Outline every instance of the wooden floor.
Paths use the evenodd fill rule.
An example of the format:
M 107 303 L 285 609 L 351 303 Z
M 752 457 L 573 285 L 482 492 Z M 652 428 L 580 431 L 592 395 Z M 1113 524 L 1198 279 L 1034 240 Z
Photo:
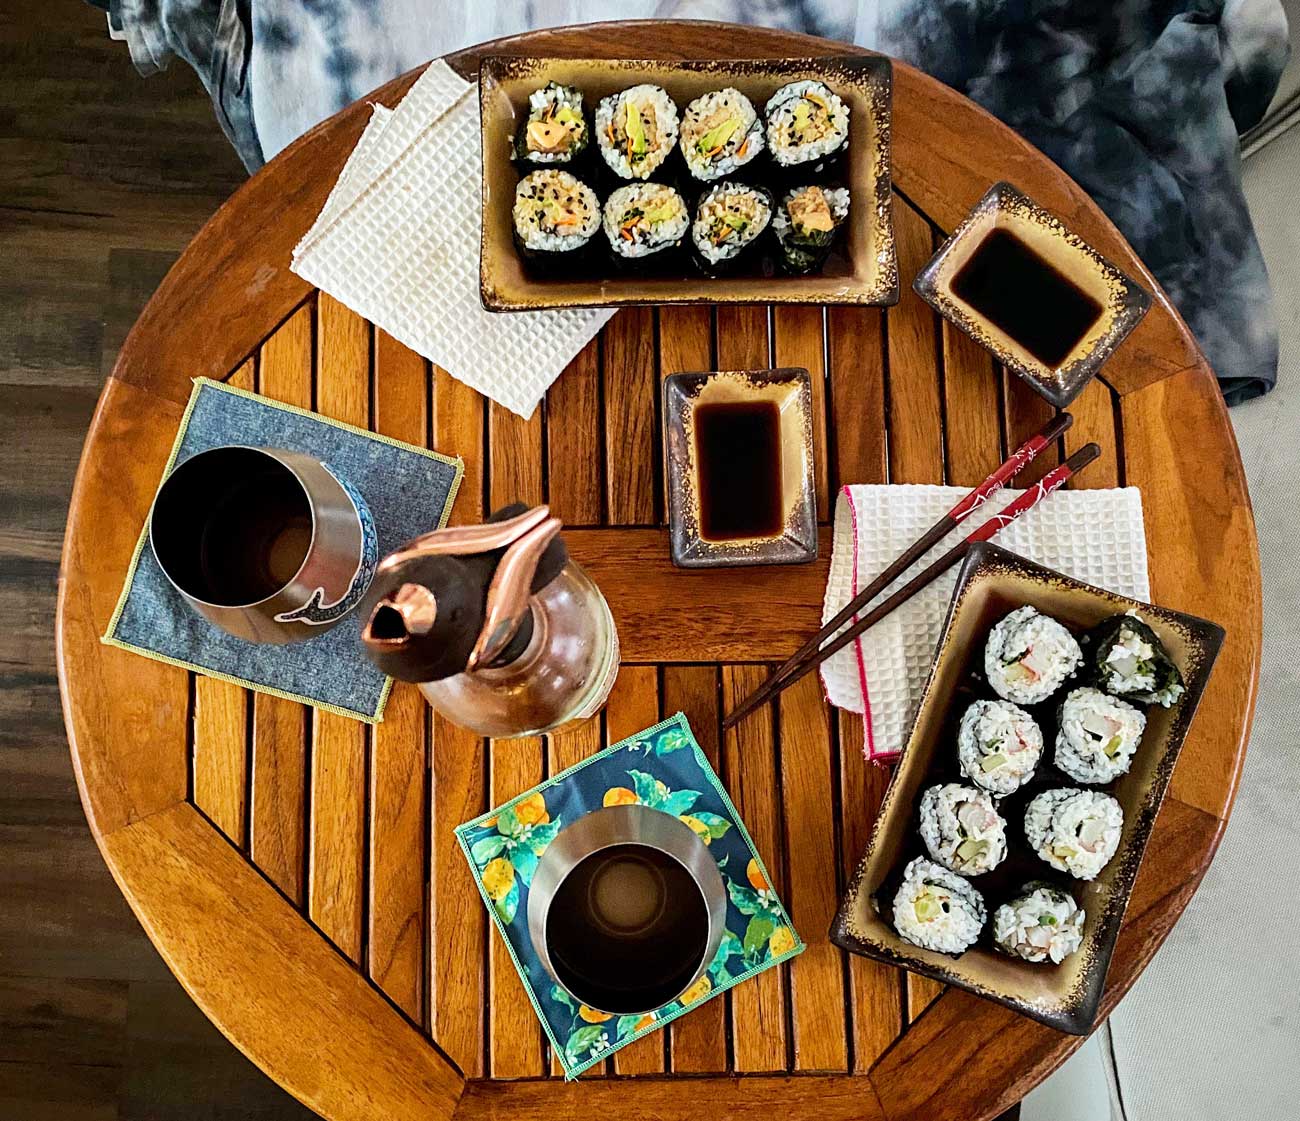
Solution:
M 136 75 L 124 44 L 108 40 L 103 14 L 73 0 L 23 10 L 10 4 L 0 16 L 0 502 L 0 1119 L 19 1121 L 227 1121 L 313 1117 L 246 1062 L 203 1017 L 169 974 L 127 908 L 94 847 L 77 798 L 59 707 L 53 648 L 54 593 L 64 518 L 78 455 L 102 380 L 136 314 L 181 246 L 245 177 L 195 76 L 182 63 L 147 81 Z

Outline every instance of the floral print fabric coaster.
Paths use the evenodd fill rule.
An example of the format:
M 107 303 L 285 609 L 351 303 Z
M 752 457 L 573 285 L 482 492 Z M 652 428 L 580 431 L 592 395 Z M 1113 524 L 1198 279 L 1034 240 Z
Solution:
M 595 755 L 455 830 L 482 896 L 522 978 L 525 989 L 569 1080 L 616 1050 L 672 1021 L 698 1004 L 801 952 L 804 948 L 739 815 L 696 740 L 684 715 L 680 713 Z M 729 895 L 725 934 L 705 975 L 675 1000 L 646 1015 L 614 1017 L 577 1003 L 551 978 L 534 952 L 527 928 L 527 892 L 540 857 L 561 829 L 592 810 L 619 804 L 642 804 L 680 818 L 700 836 L 717 862 Z

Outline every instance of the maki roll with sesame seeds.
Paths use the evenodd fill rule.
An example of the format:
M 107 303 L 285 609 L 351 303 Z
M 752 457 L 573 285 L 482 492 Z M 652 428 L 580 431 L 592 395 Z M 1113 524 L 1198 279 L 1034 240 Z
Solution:
M 620 264 L 643 264 L 651 257 L 658 268 L 671 267 L 678 255 L 674 252 L 680 244 L 690 224 L 690 212 L 682 196 L 671 187 L 654 183 L 634 183 L 620 188 L 611 194 L 604 206 L 603 228 L 612 253 Z
M 595 112 L 595 127 L 598 146 L 605 163 L 615 175 L 624 180 L 649 180 L 661 167 L 677 144 L 679 124 L 676 106 L 665 90 L 656 85 L 642 84 L 602 99 Z
M 771 195 L 762 189 L 731 181 L 726 181 L 711 188 L 699 201 L 691 228 L 691 239 L 699 265 L 706 273 L 716 274 L 734 269 L 746 258 L 752 258 L 757 252 L 760 236 L 768 228 L 772 213 Z
M 1058 964 L 1077 950 L 1081 944 L 1086 913 L 1070 894 L 1045 882 L 1035 881 L 1024 885 L 1018 897 L 998 907 L 993 916 L 993 939 L 995 945 L 1002 953 L 1028 961 Z
M 590 132 L 584 109 L 583 93 L 576 88 L 552 82 L 530 94 L 527 115 L 521 124 L 514 142 L 514 157 L 519 163 L 540 167 L 558 167 L 570 169 L 589 147 Z
M 1133 612 L 1107 618 L 1082 638 L 1087 657 L 1099 688 L 1112 695 L 1136 702 L 1170 707 L 1181 697 L 1185 689 L 1181 673 L 1152 629 Z
M 803 80 L 784 85 L 768 101 L 765 109 L 767 146 L 778 169 L 795 173 L 805 180 L 811 175 L 823 175 L 840 161 L 848 150 L 850 114 L 848 105 L 822 81 Z
M 512 215 L 514 238 L 521 255 L 532 264 L 546 268 L 563 262 L 567 266 L 578 261 L 601 224 L 601 208 L 595 192 L 567 171 L 548 169 L 535 171 L 524 177 L 517 185 Z
M 750 100 L 733 87 L 705 94 L 691 101 L 684 110 L 680 128 L 681 151 L 689 172 L 697 180 L 711 182 L 730 175 L 753 160 L 764 149 L 764 128 Z
M 976 941 L 982 931 L 986 918 L 986 907 L 980 892 L 962 877 L 923 857 L 917 857 L 907 864 L 893 904 L 893 918 L 895 929 L 904 940 L 926 949 L 949 954 L 960 954 Z
M 1128 772 L 1132 758 L 1145 730 L 1146 717 L 1142 710 L 1089 686 L 1072 690 L 1060 705 L 1054 764 L 1077 782 L 1093 784 L 1110 782 Z
M 847 188 L 826 188 L 815 185 L 797 187 L 786 193 L 773 215 L 772 226 L 778 242 L 782 267 L 791 274 L 802 275 L 818 270 L 825 262 L 837 233 L 847 217 L 849 209 L 850 193 Z

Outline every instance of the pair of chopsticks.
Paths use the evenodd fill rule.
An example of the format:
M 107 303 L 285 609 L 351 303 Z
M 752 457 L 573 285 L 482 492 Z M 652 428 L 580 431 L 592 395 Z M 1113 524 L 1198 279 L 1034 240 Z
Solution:
M 1018 448 L 1001 466 L 959 501 L 952 508 L 856 596 L 722 721 L 724 729 L 731 727 L 833 655 L 959 561 L 975 543 L 991 539 L 1002 528 L 1036 505 L 1100 455 L 1098 444 L 1088 443 L 1014 500 L 887 599 L 837 635 L 837 631 L 910 566 L 963 521 L 1071 426 L 1073 419 L 1069 413 L 1062 413 Z

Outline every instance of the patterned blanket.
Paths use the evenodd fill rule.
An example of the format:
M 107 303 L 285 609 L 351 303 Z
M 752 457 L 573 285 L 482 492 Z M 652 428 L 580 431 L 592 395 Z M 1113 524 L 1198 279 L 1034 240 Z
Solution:
M 1038 146 L 1088 190 L 1154 273 L 1201 343 L 1231 404 L 1267 391 L 1276 380 L 1277 334 L 1268 279 L 1241 191 L 1238 136 L 1262 118 L 1288 56 L 1286 22 L 1279 0 L 618 0 L 530 0 L 487 4 L 474 0 L 317 0 L 110 0 L 110 22 L 127 40 L 137 66 L 147 74 L 177 55 L 194 66 L 214 100 L 220 121 L 251 171 L 308 128 L 390 78 L 458 47 L 533 28 L 614 18 L 708 18 L 795 29 L 858 43 L 903 58 L 973 98 Z

